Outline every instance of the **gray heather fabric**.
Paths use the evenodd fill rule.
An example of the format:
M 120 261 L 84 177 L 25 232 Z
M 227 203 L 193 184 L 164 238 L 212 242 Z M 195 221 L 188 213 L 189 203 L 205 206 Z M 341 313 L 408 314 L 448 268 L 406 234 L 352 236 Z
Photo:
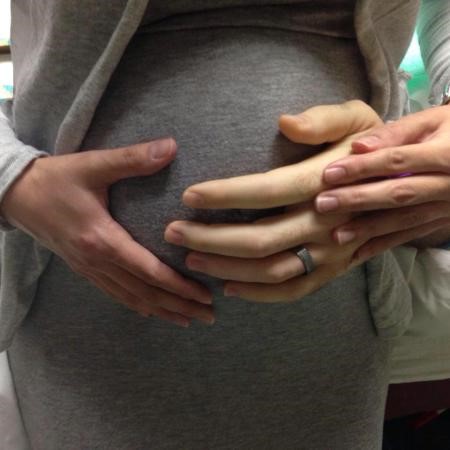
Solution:
M 31 159 L 41 155 L 36 148 L 43 149 L 54 155 L 78 150 L 99 100 L 123 51 L 142 19 L 148 6 L 148 0 L 117 0 L 102 5 L 86 0 L 80 2 L 49 0 L 34 2 L 27 0 L 13 0 L 12 7 L 13 60 L 15 67 L 15 91 L 14 108 L 10 103 L 3 106 L 9 121 L 0 120 L 0 136 L 10 136 L 12 126 L 17 138 L 1 147 L 2 159 L 9 162 L 17 154 L 14 164 L 1 164 L 0 199 L 7 188 L 23 170 Z M 381 115 L 394 117 L 400 110 L 397 93 L 396 72 L 402 53 L 407 47 L 415 18 L 418 1 L 376 2 L 372 0 L 357 0 L 355 12 L 356 34 L 365 60 L 372 92 L 371 102 Z M 50 252 L 20 231 L 3 224 L 3 231 L 11 230 L 2 236 L 1 257 L 0 311 L 0 350 L 10 345 L 15 331 L 25 316 L 32 302 L 38 280 L 50 257 Z M 410 298 L 406 284 L 392 254 L 388 253 L 368 263 L 369 300 L 371 305 L 391 311 L 390 324 L 407 322 Z M 380 335 L 389 336 L 402 333 L 403 327 L 388 325 L 381 317 L 373 316 Z M 370 294 L 379 281 L 380 270 L 389 275 L 382 280 L 385 292 L 389 292 L 390 296 L 378 297 Z M 221 10 L 220 5 L 229 5 L 229 2 L 215 2 L 216 9 Z M 20 259 L 21 254 L 29 256 Z
M 32 307 L 17 333 L 8 353 L 25 427 L 34 449 L 236 449 L 376 449 L 380 447 L 384 401 L 388 379 L 388 343 L 377 338 L 369 310 L 364 267 L 359 268 L 303 301 L 287 305 L 252 304 L 222 297 L 220 281 L 188 273 L 183 263 L 186 251 L 163 242 L 164 225 L 176 218 L 194 218 L 209 222 L 250 220 L 272 211 L 225 211 L 196 213 L 182 207 L 179 199 L 186 186 L 201 180 L 265 170 L 303 159 L 312 149 L 293 144 L 278 134 L 277 118 L 282 111 L 296 111 L 317 102 L 341 102 L 349 98 L 369 99 L 369 87 L 357 41 L 266 27 L 221 27 L 157 32 L 147 25 L 131 40 L 97 108 L 81 149 L 107 148 L 165 135 L 175 136 L 179 146 L 178 158 L 170 168 L 150 177 L 129 179 L 115 185 L 110 192 L 110 212 L 137 240 L 177 270 L 202 281 L 214 290 L 217 325 L 209 328 L 197 324 L 187 331 L 153 320 L 146 320 L 118 305 L 68 268 L 59 257 L 53 256 L 40 279 Z
M 119 306 L 67 269 L 64 263 L 17 230 L 3 235 L 0 317 L 3 346 L 7 346 L 34 298 L 33 306 L 19 330 L 9 354 L 25 422 L 35 448 L 325 448 L 378 448 L 386 383 L 387 344 L 376 338 L 366 299 L 366 291 L 396 293 L 405 286 L 390 252 L 367 266 L 367 286 L 362 267 L 331 284 L 316 295 L 292 305 L 251 305 L 235 300 L 216 299 L 220 324 L 210 330 L 197 325 L 187 332 L 156 322 L 144 321 Z M 355 41 L 266 29 L 268 22 L 259 23 L 255 7 L 255 23 L 239 23 L 239 30 L 213 29 L 141 34 L 134 38 L 105 94 L 110 77 L 147 7 L 147 1 L 114 1 L 99 7 L 97 3 L 48 0 L 40 2 L 15 1 L 16 97 L 10 118 L 20 142 L 55 153 L 74 151 L 81 147 L 117 145 L 162 134 L 174 134 L 187 152 L 171 169 L 155 178 L 130 180 L 112 189 L 112 212 L 140 240 L 180 270 L 182 254 L 162 244 L 156 237 L 172 212 L 182 215 L 188 212 L 177 208 L 180 189 L 194 180 L 226 175 L 226 170 L 255 170 L 292 161 L 299 151 L 274 135 L 273 118 L 286 108 L 294 111 L 313 103 L 345 100 L 352 97 L 369 98 Z M 416 2 L 359 2 L 356 11 L 356 34 L 366 61 L 372 92 L 372 103 L 386 118 L 398 114 L 395 69 L 408 42 L 415 16 Z M 370 295 L 369 300 L 379 332 L 399 333 L 410 313 L 407 294 L 400 297 Z M 207 84 L 191 83 L 212 60 L 228 66 L 217 73 L 216 88 L 202 97 L 195 89 L 214 87 Z M 252 73 L 244 71 L 254 45 L 269 57 L 253 61 Z M 275 84 L 290 81 L 289 97 L 281 99 Z M 248 165 L 228 166 L 236 149 Z M 111 100 L 120 98 L 142 100 L 138 108 Z M 239 211 L 226 219 L 249 220 L 253 214 Z M 382 278 L 382 290 L 371 289 L 384 270 L 391 278 Z M 206 160 L 201 172 L 193 170 L 193 158 Z M 291 65 L 286 81 L 275 69 Z M 143 74 L 142 55 L 149 57 L 148 70 Z M 195 108 L 194 99 L 204 98 L 204 109 Z M 254 149 L 258 149 L 260 168 L 254 165 Z M 233 84 L 222 76 L 232 68 Z M 199 50 L 186 56 L 186 44 Z M 223 134 L 219 123 L 236 132 Z M 86 46 L 73 41 L 81 33 Z M 177 69 L 184 59 L 182 80 Z M 232 101 L 247 100 L 237 109 Z M 168 60 L 167 48 L 178 58 Z M 167 69 L 177 83 L 169 84 Z M 238 34 L 247 45 L 236 45 Z M 19 248 L 23 257 L 11 258 Z M 299 98 L 291 97 L 298 85 Z M 220 220 L 220 214 L 205 219 Z M 238 129 L 246 118 L 246 129 Z M 27 146 L 27 157 L 35 151 Z

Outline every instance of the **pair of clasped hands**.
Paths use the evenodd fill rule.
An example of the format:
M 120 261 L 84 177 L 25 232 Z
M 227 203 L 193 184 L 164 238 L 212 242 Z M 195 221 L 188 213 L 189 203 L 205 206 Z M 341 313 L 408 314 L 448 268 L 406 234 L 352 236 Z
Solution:
M 351 101 L 341 105 L 317 106 L 297 115 L 282 115 L 279 121 L 280 131 L 293 142 L 307 144 L 331 143 L 326 150 L 303 162 L 262 173 L 206 182 L 189 187 L 183 194 L 183 202 L 189 207 L 207 209 L 286 207 L 281 214 L 242 224 L 208 224 L 180 221 L 170 223 L 165 230 L 165 241 L 191 249 L 186 258 L 187 268 L 224 280 L 224 294 L 256 302 L 287 302 L 302 298 L 353 267 L 390 248 L 426 236 L 445 241 L 450 235 L 450 106 L 438 107 L 405 117 L 396 122 L 384 124 L 373 110 L 362 101 Z M 117 149 L 90 151 L 66 155 L 39 158 L 32 162 L 7 192 L 1 204 L 1 212 L 8 221 L 29 234 L 65 260 L 72 270 L 80 274 L 127 307 L 145 316 L 155 316 L 186 328 L 194 318 L 210 325 L 215 321 L 211 295 L 204 286 L 177 273 L 136 242 L 111 216 L 108 210 L 108 187 L 120 179 L 137 176 L 150 176 L 168 165 L 176 157 L 176 144 L 171 138 Z M 312 273 L 305 275 L 303 264 L 293 250 L 303 244 L 310 252 L 316 266 Z

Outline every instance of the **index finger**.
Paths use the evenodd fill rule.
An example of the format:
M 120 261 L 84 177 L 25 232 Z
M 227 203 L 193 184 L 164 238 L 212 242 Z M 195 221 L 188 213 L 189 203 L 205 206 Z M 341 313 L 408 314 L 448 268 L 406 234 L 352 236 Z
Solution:
M 348 138 L 333 146 L 326 151 L 316 155 L 300 163 L 282 167 L 267 172 L 218 180 L 209 181 L 191 186 L 183 193 L 183 201 L 185 205 L 195 208 L 212 209 L 226 209 L 230 208 L 251 209 L 262 209 L 295 204 L 310 200 L 331 185 L 325 183 L 322 173 L 327 164 L 349 155 L 351 151 L 351 142 L 355 136 Z

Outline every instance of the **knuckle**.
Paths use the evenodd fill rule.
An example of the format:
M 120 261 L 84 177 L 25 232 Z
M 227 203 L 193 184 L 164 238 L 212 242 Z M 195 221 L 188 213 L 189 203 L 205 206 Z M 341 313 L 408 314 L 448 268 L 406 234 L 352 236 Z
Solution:
M 390 141 L 394 139 L 398 134 L 399 128 L 398 124 L 394 123 L 389 123 L 381 127 L 378 131 L 378 136 L 380 139 Z
M 313 176 L 305 176 L 305 171 L 301 171 L 295 175 L 292 179 L 289 190 L 294 193 L 295 197 L 300 199 L 304 197 L 306 192 L 308 192 L 316 188 L 318 180 Z
M 108 243 L 102 237 L 99 233 L 93 230 L 92 230 L 81 233 L 74 240 L 72 244 L 77 250 L 82 260 L 85 264 L 92 265 L 106 254 L 110 253 L 110 247 Z
M 147 275 L 151 281 L 158 281 L 162 279 L 163 277 L 163 264 L 160 260 L 156 260 L 152 262 L 152 264 L 148 267 L 147 271 Z
M 359 111 L 371 109 L 369 105 L 368 105 L 363 101 L 359 99 L 352 99 L 341 104 L 340 106 L 345 110 L 353 110 Z
M 356 209 L 361 208 L 364 204 L 366 200 L 366 197 L 363 192 L 359 189 L 355 188 L 347 195 L 341 195 L 339 199 L 339 203 L 344 207 L 351 207 L 352 209 Z
M 257 258 L 262 258 L 271 254 L 272 239 L 269 233 L 265 232 L 260 232 L 254 239 L 253 243 L 251 244 L 250 251 L 250 256 Z
M 133 168 L 140 167 L 142 160 L 140 152 L 137 151 L 136 148 L 132 147 L 124 147 L 122 150 L 122 158 L 124 162 L 125 166 L 126 166 L 133 169 Z
M 352 158 L 346 169 L 350 176 L 358 179 L 360 178 L 364 178 L 368 173 L 369 175 L 369 169 L 370 169 L 368 165 L 365 161 L 365 158 L 359 158 L 355 157 L 357 158 Z
M 404 183 L 399 184 L 401 185 L 395 185 L 391 190 L 390 196 L 393 204 L 396 205 L 407 205 L 413 203 L 417 195 L 415 190 L 410 184 Z
M 272 284 L 277 284 L 282 282 L 290 278 L 291 278 L 291 274 L 285 269 L 279 265 L 273 265 L 266 268 L 265 273 L 264 275 L 267 281 Z
M 256 182 L 257 182 L 259 187 L 259 191 L 264 198 L 269 201 L 275 200 L 279 192 L 278 191 L 276 184 L 270 181 L 272 171 L 268 171 L 261 174 L 262 176 L 258 178 Z
M 404 228 L 411 228 L 426 222 L 426 217 L 422 214 L 417 211 L 407 211 L 402 214 L 401 219 L 401 223 Z
M 406 154 L 404 150 L 400 148 L 396 148 L 388 151 L 387 158 L 388 169 L 393 171 L 395 172 L 404 170 L 404 168 L 406 164 Z

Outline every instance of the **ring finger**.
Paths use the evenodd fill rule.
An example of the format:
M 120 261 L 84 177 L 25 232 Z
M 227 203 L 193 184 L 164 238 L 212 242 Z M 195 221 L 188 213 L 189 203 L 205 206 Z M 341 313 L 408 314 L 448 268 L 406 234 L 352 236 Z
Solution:
M 254 258 L 248 259 L 232 257 L 196 252 L 191 252 L 185 260 L 188 268 L 220 279 L 252 283 L 277 284 L 304 274 L 305 270 L 304 264 L 294 250 L 285 251 L 263 258 Z M 315 266 L 326 264 L 342 260 L 350 260 L 353 253 L 361 243 L 350 245 L 345 247 L 335 244 L 322 245 L 310 243 L 304 245 L 310 254 Z

